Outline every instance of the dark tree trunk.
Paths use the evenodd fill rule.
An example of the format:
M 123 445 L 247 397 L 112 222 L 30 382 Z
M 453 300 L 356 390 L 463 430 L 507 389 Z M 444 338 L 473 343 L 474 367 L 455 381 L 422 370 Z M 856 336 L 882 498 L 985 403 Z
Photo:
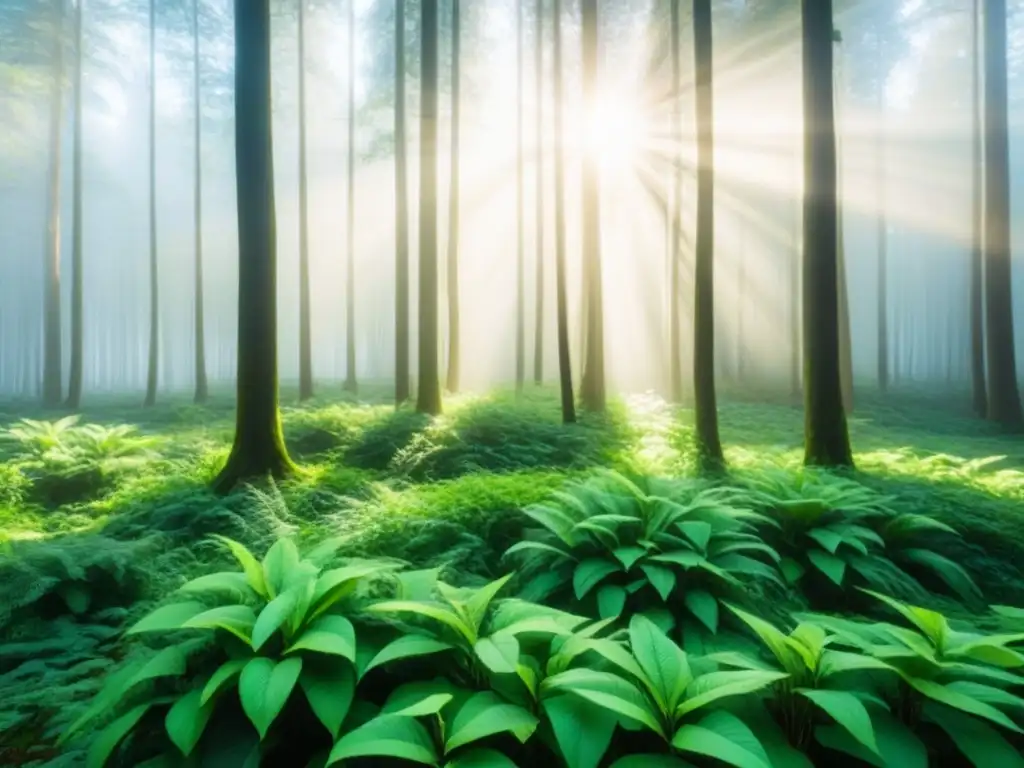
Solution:
M 852 361 L 852 344 L 846 270 L 843 195 L 841 152 L 842 141 L 841 102 L 843 95 L 843 83 L 841 66 L 835 67 L 836 79 L 833 87 L 835 103 L 834 111 L 836 156 L 837 264 L 837 279 L 840 376 L 843 407 L 847 414 L 853 413 L 854 405 Z M 838 48 L 841 44 L 841 39 L 835 30 L 832 36 Z M 840 47 L 838 54 L 840 65 L 842 62 L 842 50 Z
M 970 260 L 970 304 L 971 364 L 973 407 L 978 416 L 985 417 L 988 409 L 988 398 L 986 389 L 985 360 L 984 292 L 983 201 L 984 192 L 982 174 L 983 132 L 983 96 L 981 86 L 981 75 L 982 59 L 980 33 L 981 11 L 980 0 L 974 0 L 972 11 L 972 121 L 973 128 L 972 143 L 972 246 Z
M 987 319 L 988 419 L 1008 427 L 1019 428 L 1024 422 L 1016 378 L 1011 269 L 1009 148 L 1008 131 L 1008 84 L 1006 0 L 986 0 L 984 51 L 986 67 L 984 81 L 986 116 L 986 135 L 984 148 L 985 210 L 985 304 Z
M 446 387 L 449 392 L 458 392 L 460 383 L 460 330 L 459 275 L 460 205 L 460 159 L 459 154 L 461 107 L 460 103 L 461 55 L 461 25 L 460 0 L 452 0 L 452 111 L 449 207 L 449 233 L 447 257 L 448 328 L 449 336 Z
M 524 154 L 523 135 L 524 131 L 523 108 L 524 55 L 523 36 L 523 0 L 516 0 L 516 44 L 517 66 L 516 94 L 517 104 L 517 150 L 516 175 L 517 252 L 516 265 L 516 366 L 515 383 L 516 391 L 521 392 L 525 382 L 525 278 L 524 255 Z
M 437 189 L 438 50 L 438 0 L 421 0 L 421 79 L 422 85 L 420 119 L 419 269 L 419 340 L 417 402 L 417 411 L 433 415 L 441 413 L 442 407 L 439 377 L 438 330 Z
M 886 214 L 887 194 L 885 163 L 886 155 L 884 77 L 880 67 L 878 85 L 879 107 L 878 123 L 876 131 L 876 177 L 879 211 L 876 224 L 877 274 L 877 375 L 880 390 L 886 393 L 889 383 L 888 277 L 887 260 L 888 253 L 887 220 Z M 879 62 L 883 52 L 878 51 Z
M 536 164 L 536 227 L 535 327 L 533 376 L 535 385 L 540 386 L 543 381 L 543 368 L 545 289 L 544 276 L 544 180 L 543 103 L 543 0 L 536 0 L 535 13 L 535 81 L 536 101 L 535 130 L 537 143 L 535 160 Z
M 75 56 L 73 163 L 73 202 L 71 317 L 71 349 L 69 379 L 68 408 L 75 409 L 80 408 L 83 386 L 84 350 L 84 326 L 83 307 L 84 301 L 82 215 L 82 99 L 83 39 L 83 7 L 86 0 L 78 0 L 76 5 L 75 22 L 76 49 Z
M 680 0 L 670 0 L 672 80 L 672 132 L 674 147 L 672 158 L 673 167 L 672 180 L 672 207 L 669 214 L 670 220 L 669 270 L 670 342 L 670 394 L 673 402 L 681 403 L 684 395 L 683 390 L 681 335 L 681 302 L 680 275 L 682 254 L 681 247 L 682 145 L 682 121 L 680 17 Z
M 839 341 L 837 165 L 834 102 L 832 0 L 802 0 L 803 107 L 805 124 L 803 245 L 804 251 L 803 297 L 804 339 L 805 465 L 852 466 L 853 462 L 842 399 Z
M 584 155 L 582 177 L 582 213 L 583 275 L 585 303 L 585 344 L 581 391 L 581 402 L 587 410 L 603 412 L 606 406 L 602 281 L 600 213 L 600 178 L 599 159 L 592 150 Z M 588 125 L 594 122 L 598 83 L 598 0 L 581 0 L 582 39 L 583 97 L 584 121 Z
M 299 126 L 298 153 L 299 175 L 298 194 L 299 218 L 299 400 L 306 400 L 314 396 L 314 388 L 312 364 L 311 313 L 309 254 L 308 191 L 306 102 L 305 47 L 305 0 L 298 0 L 298 116 Z
M 148 407 L 155 405 L 158 382 L 159 336 L 159 288 L 156 191 L 156 91 L 155 64 L 155 0 L 150 0 L 149 9 L 149 225 L 150 251 L 149 265 L 150 291 L 150 321 L 146 395 L 144 405 Z
M 355 217 L 355 137 L 355 15 L 354 10 L 355 0 L 349 0 L 347 21 L 349 29 L 348 48 L 348 104 L 347 217 L 346 324 L 346 376 L 343 390 L 355 394 L 358 390 L 356 347 L 355 282 L 355 246 L 354 239 Z
M 214 486 L 219 492 L 228 492 L 240 482 L 269 475 L 279 479 L 294 470 L 284 444 L 278 402 L 276 262 L 276 223 L 272 145 L 270 0 L 235 0 L 235 123 L 237 208 L 239 245 L 237 396 L 236 430 L 231 453 Z
M 801 321 L 801 273 L 802 267 L 801 252 L 802 202 L 796 198 L 799 185 L 794 188 L 794 201 L 791 262 L 790 267 L 790 288 L 791 292 L 790 311 L 790 342 L 791 346 L 790 369 L 790 393 L 795 402 L 800 399 L 802 386 Z
M 694 369 L 695 423 L 698 460 L 702 471 L 716 471 L 724 467 L 724 458 L 718 427 L 715 382 L 714 239 L 714 122 L 713 99 L 713 38 L 711 0 L 693 0 L 693 17 L 696 84 L 697 162 L 697 225 L 695 254 Z
M 576 414 L 573 390 L 571 353 L 569 340 L 566 259 L 565 173 L 563 118 L 564 99 L 563 88 L 561 20 L 562 10 L 562 0 L 553 0 L 553 60 L 554 82 L 555 180 L 556 291 L 557 335 L 561 403 L 563 423 L 576 422 Z
M 63 390 L 62 375 L 61 249 L 61 192 L 64 104 L 64 0 L 53 0 L 54 41 L 50 123 L 50 161 L 48 185 L 48 219 L 45 250 L 44 343 L 43 399 L 45 406 L 52 407 L 60 405 Z
M 193 0 L 193 19 L 194 43 L 193 56 L 194 78 L 194 232 L 195 270 L 194 301 L 195 365 L 195 390 L 194 399 L 196 403 L 204 403 L 208 398 L 208 382 L 206 366 L 203 266 L 202 183 L 202 118 L 199 7 L 199 0 Z
M 410 399 L 409 276 L 409 237 L 405 111 L 405 14 L 406 0 L 395 0 L 395 102 L 394 125 L 395 150 L 396 218 L 395 230 L 396 240 L 396 311 L 395 351 L 396 357 L 395 375 L 396 379 L 395 390 L 396 405 L 400 405 Z

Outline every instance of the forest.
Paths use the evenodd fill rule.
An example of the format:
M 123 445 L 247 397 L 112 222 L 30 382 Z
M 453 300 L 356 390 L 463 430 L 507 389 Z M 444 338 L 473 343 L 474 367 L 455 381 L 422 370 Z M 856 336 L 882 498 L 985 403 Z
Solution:
M 0 766 L 136 767 L 739 768 L 1024 768 L 1024 415 L 1020 397 L 1024 284 L 1012 257 L 1024 240 L 1024 3 L 1005 0 L 0 0 Z

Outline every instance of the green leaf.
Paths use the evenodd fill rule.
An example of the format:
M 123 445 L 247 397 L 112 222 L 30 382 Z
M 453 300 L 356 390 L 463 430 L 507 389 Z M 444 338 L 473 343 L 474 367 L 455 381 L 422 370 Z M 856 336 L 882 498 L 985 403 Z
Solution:
M 818 673 L 819 679 L 823 680 L 836 674 L 844 672 L 862 670 L 876 670 L 893 671 L 892 667 L 879 658 L 859 654 L 825 649 L 821 656 Z
M 830 579 L 836 585 L 841 586 L 845 575 L 846 566 L 846 562 L 837 556 L 823 550 L 815 549 L 808 549 L 807 556 L 812 565 L 813 565 Z
M 829 715 L 858 741 L 876 755 L 879 751 L 871 719 L 863 703 L 850 692 L 819 689 L 798 688 L 795 692 L 804 696 Z
M 181 629 L 187 621 L 206 611 L 206 605 L 198 602 L 187 602 L 168 605 L 154 610 L 126 631 L 125 635 L 155 631 L 167 631 Z
M 295 542 L 288 538 L 280 538 L 270 547 L 263 560 L 263 573 L 268 595 L 272 600 L 285 590 L 289 578 L 299 565 L 300 557 Z
M 686 697 L 677 708 L 675 714 L 677 718 L 724 698 L 743 695 L 760 691 L 774 683 L 789 677 L 787 673 L 751 670 L 741 670 L 737 671 L 723 671 L 709 673 L 695 679 L 687 689 Z
M 354 663 L 356 656 L 356 639 L 354 627 L 348 619 L 339 615 L 324 615 L 319 618 L 306 629 L 284 653 L 289 654 L 302 650 L 325 654 L 340 656 Z
M 247 599 L 254 596 L 254 592 L 245 573 L 232 571 L 227 571 L 204 575 L 192 580 L 179 587 L 178 592 L 187 593 L 224 593 L 240 599 Z
M 802 578 L 805 573 L 805 569 L 797 560 L 787 557 L 783 557 L 780 561 L 779 565 L 784 577 L 789 584 L 794 585 Z
M 200 703 L 204 705 L 219 693 L 221 689 L 239 675 L 249 660 L 245 658 L 227 660 L 212 674 L 202 690 Z
M 248 645 L 251 639 L 251 634 L 257 618 L 252 608 L 242 605 L 230 605 L 213 608 L 200 613 L 182 624 L 182 628 L 213 629 L 222 629 L 236 636 Z
M 602 619 L 613 618 L 620 616 L 625 606 L 627 595 L 627 591 L 623 587 L 614 585 L 604 585 L 598 588 L 597 596 L 598 610 L 599 614 Z
M 510 573 L 505 576 L 494 581 L 474 591 L 466 602 L 466 610 L 473 625 L 474 631 L 478 633 L 489 606 L 496 596 L 512 577 L 515 573 Z
M 294 590 L 288 590 L 279 594 L 261 610 L 253 627 L 251 644 L 254 651 L 258 651 L 287 620 L 295 608 L 298 598 L 298 593 Z
M 672 740 L 672 746 L 679 750 L 714 758 L 729 765 L 739 768 L 771 768 L 766 760 L 713 730 L 702 725 L 684 725 L 675 734 Z
M 574 570 L 573 579 L 574 591 L 577 599 L 581 600 L 601 581 L 609 575 L 621 570 L 620 564 L 609 560 L 597 558 L 589 558 L 579 563 Z
M 567 695 L 558 695 L 544 699 L 543 706 L 557 743 L 560 752 L 566 763 L 567 768 L 597 768 L 609 747 L 617 722 L 615 713 L 589 701 Z
M 997 724 L 1019 733 L 1024 733 L 1020 728 L 1001 711 L 990 705 L 977 700 L 968 695 L 946 687 L 933 681 L 908 676 L 904 676 L 905 680 L 914 688 L 933 701 L 975 716 L 987 719 Z
M 684 601 L 687 607 L 702 624 L 713 634 L 717 633 L 719 614 L 718 600 L 707 591 L 698 589 L 685 592 Z
M 581 668 L 565 671 L 547 678 L 541 684 L 542 694 L 554 691 L 560 693 L 572 693 L 619 715 L 623 716 L 643 725 L 655 733 L 664 737 L 664 731 L 657 716 L 652 712 L 644 695 L 635 685 L 614 674 Z
M 208 701 L 203 703 L 200 689 L 194 689 L 179 699 L 168 711 L 165 720 L 166 731 L 170 739 L 184 756 L 188 757 L 198 743 L 206 727 L 213 712 L 213 703 Z
M 729 604 L 728 609 L 750 627 L 757 635 L 783 668 L 792 675 L 799 676 L 807 671 L 807 667 L 801 655 L 795 651 L 791 645 L 788 637 L 770 623 Z
M 243 710 L 255 727 L 262 741 L 265 737 L 270 727 L 285 705 L 301 673 L 302 663 L 301 658 L 292 658 L 284 661 L 279 664 L 268 658 L 258 657 L 249 661 L 241 673 L 239 684 L 239 692 Z
M 130 678 L 123 688 L 124 692 L 145 681 L 163 677 L 175 677 L 183 675 L 186 670 L 186 658 L 181 646 L 170 646 L 161 650 L 145 662 Z
M 350 664 L 331 659 L 318 659 L 304 664 L 299 679 L 299 683 L 313 712 L 329 732 L 335 740 L 352 705 L 355 689 L 355 674 Z
M 446 606 L 439 603 L 433 603 L 413 601 L 384 601 L 370 606 L 366 609 L 373 612 L 388 613 L 412 613 L 433 619 L 456 631 L 472 645 L 476 642 L 476 632 L 457 614 Z
M 623 546 L 612 551 L 613 556 L 618 560 L 627 571 L 639 560 L 648 553 L 644 548 L 635 546 Z
M 518 768 L 511 759 L 492 749 L 477 748 L 466 752 L 447 763 L 445 768 Z
M 688 521 L 677 524 L 679 528 L 683 533 L 696 547 L 701 552 L 705 552 L 712 533 L 712 527 L 710 523 L 702 521 Z
M 103 768 L 120 743 L 150 709 L 151 703 L 147 703 L 135 707 L 116 719 L 104 728 L 93 741 L 87 754 L 86 761 L 87 768 Z
M 960 751 L 965 756 L 978 768 L 993 766 L 1000 768 L 1021 768 L 1024 764 L 1024 757 L 995 730 L 982 721 L 965 715 L 953 709 L 927 702 L 922 713 L 946 732 Z
M 615 761 L 609 768 L 694 768 L 692 764 L 674 756 L 662 754 L 637 754 L 623 757 Z
M 832 530 L 824 528 L 816 528 L 807 532 L 808 537 L 812 539 L 819 544 L 830 554 L 835 554 L 844 540 L 843 536 Z
M 456 690 L 454 686 L 442 677 L 434 680 L 408 683 L 400 686 L 390 694 L 380 713 L 400 715 L 411 717 L 422 717 L 439 713 L 443 707 L 453 700 Z
M 632 652 L 645 674 L 642 680 L 664 714 L 671 715 L 692 679 L 692 673 L 685 653 L 648 619 L 641 615 L 635 615 L 630 622 L 629 635 Z
M 503 558 L 526 551 L 535 551 L 561 558 L 571 560 L 575 559 L 572 554 L 551 545 L 536 541 L 530 541 L 529 540 L 519 542 L 505 551 Z
M 508 632 L 503 631 L 495 634 L 490 637 L 481 638 L 474 646 L 474 651 L 481 662 L 492 672 L 499 674 L 510 674 L 515 673 L 519 660 L 520 647 L 517 638 Z
M 537 718 L 521 707 L 506 703 L 490 690 L 474 694 L 469 698 L 454 717 L 445 745 L 446 754 L 460 747 L 499 733 L 511 732 L 523 743 L 532 734 L 538 722 Z
M 667 601 L 677 582 L 677 577 L 675 572 L 670 569 L 655 565 L 645 564 L 640 566 L 642 570 L 663 601 Z
M 440 759 L 430 735 L 421 723 L 413 718 L 390 714 L 385 714 L 377 717 L 341 737 L 331 750 L 326 766 L 330 766 L 342 760 L 361 757 L 381 757 L 402 759 L 427 765 L 435 765 Z
M 427 601 L 433 597 L 441 567 L 422 569 L 397 573 L 398 589 L 396 597 L 402 600 Z
M 980 590 L 965 569 L 953 561 L 931 550 L 919 549 L 900 550 L 900 558 L 909 561 L 927 568 L 941 579 L 962 600 L 968 603 L 979 600 L 982 596 Z
M 452 649 L 452 645 L 423 635 L 411 634 L 402 636 L 391 642 L 377 653 L 362 672 L 363 675 L 375 668 L 394 661 L 438 653 Z
M 250 587 L 259 595 L 269 599 L 271 596 L 267 589 L 263 569 L 259 562 L 244 545 L 225 536 L 215 534 L 211 537 L 226 546 L 241 566 Z

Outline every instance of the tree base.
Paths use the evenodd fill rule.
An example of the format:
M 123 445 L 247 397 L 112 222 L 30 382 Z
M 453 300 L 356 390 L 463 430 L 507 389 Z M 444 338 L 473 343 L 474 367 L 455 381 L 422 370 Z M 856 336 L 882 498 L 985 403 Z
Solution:
M 269 477 L 275 480 L 282 480 L 296 473 L 299 468 L 286 456 L 276 451 L 255 453 L 248 449 L 241 447 L 236 443 L 224 467 L 214 480 L 211 486 L 214 492 L 220 495 L 230 494 L 241 483 Z

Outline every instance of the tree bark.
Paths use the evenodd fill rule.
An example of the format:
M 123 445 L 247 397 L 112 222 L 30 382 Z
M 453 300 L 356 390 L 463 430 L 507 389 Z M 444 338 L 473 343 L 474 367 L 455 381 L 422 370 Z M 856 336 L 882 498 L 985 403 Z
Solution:
M 346 310 L 346 376 L 343 390 L 354 394 L 358 392 L 356 345 L 355 283 L 355 242 L 354 238 L 355 220 L 355 142 L 356 134 L 355 111 L 355 15 L 354 10 L 355 0 L 349 0 L 347 20 L 349 32 L 348 43 L 348 108 L 347 207 L 347 227 Z
M 193 51 L 194 85 L 194 233 L 195 270 L 194 303 L 195 363 L 195 390 L 194 399 L 196 403 L 205 403 L 209 396 L 205 346 L 204 280 L 203 269 L 202 166 L 202 120 L 199 0 L 193 0 L 193 15 L 194 47 Z
M 156 182 L 156 88 L 155 65 L 155 0 L 150 0 L 149 7 L 149 228 L 150 250 L 149 266 L 150 290 L 150 327 L 146 393 L 144 405 L 148 407 L 155 406 L 158 382 L 159 338 L 159 293 Z
M 843 95 L 843 86 L 842 67 L 835 66 L 836 80 L 834 85 L 835 111 L 836 181 L 837 239 L 837 277 L 840 377 L 843 407 L 847 414 L 853 413 L 854 404 L 852 358 L 852 343 L 846 270 L 843 193 L 841 152 L 842 138 L 841 111 L 841 102 Z M 834 30 L 833 37 L 838 47 L 842 45 Z M 841 46 L 837 56 L 841 66 L 843 55 Z
M 421 83 L 420 140 L 419 249 L 419 340 L 417 402 L 417 412 L 435 415 L 440 414 L 442 409 L 439 375 L 438 332 L 437 189 L 438 49 L 438 0 L 421 0 Z
M 309 253 L 307 134 L 306 110 L 305 41 L 305 0 L 298 0 L 298 27 L 297 31 L 298 53 L 298 118 L 299 126 L 298 149 L 299 178 L 298 189 L 299 223 L 299 400 L 306 400 L 314 396 L 314 388 L 312 364 L 311 313 Z
M 536 141 L 536 215 L 535 310 L 535 328 L 533 378 L 535 386 L 540 386 L 543 381 L 544 317 L 545 302 L 544 261 L 544 191 L 543 92 L 543 0 L 536 0 L 535 13 L 535 81 L 536 103 L 535 127 Z M 452 0 L 457 4 L 458 0 Z
M 670 339 L 670 392 L 672 401 L 680 404 L 683 400 L 683 387 L 681 333 L 681 299 L 680 276 L 682 254 L 681 249 L 682 147 L 683 142 L 682 127 L 680 12 L 680 0 L 670 0 L 672 83 L 672 132 L 674 148 L 672 159 L 672 205 L 670 213 L 669 277 Z
M 715 382 L 714 237 L 714 133 L 713 88 L 713 37 L 711 0 L 693 0 L 693 17 L 696 84 L 697 160 L 697 225 L 695 255 L 694 366 L 694 385 L 696 440 L 699 466 L 702 471 L 722 470 L 725 462 L 718 427 Z
M 75 24 L 76 48 L 75 59 L 73 162 L 73 202 L 71 317 L 71 350 L 67 406 L 75 411 L 80 407 L 83 387 L 84 349 L 84 326 L 83 307 L 84 303 L 82 215 L 82 117 L 83 19 L 85 0 L 80 0 L 76 3 Z
M 276 260 L 276 225 L 272 137 L 270 0 L 235 0 L 235 137 L 237 209 L 239 245 L 237 388 L 236 425 L 234 441 L 227 463 L 213 484 L 218 492 L 228 492 L 240 482 L 269 475 L 280 479 L 295 470 L 284 445 L 278 401 Z
M 61 188 L 64 110 L 64 0 L 53 0 L 54 43 L 50 122 L 50 160 L 48 186 L 48 219 L 45 251 L 44 341 L 43 401 L 45 406 L 52 407 L 60 405 L 63 390 L 62 369 L 61 246 Z
M 879 103 L 878 125 L 876 131 L 876 178 L 879 209 L 876 225 L 877 274 L 877 375 L 879 387 L 883 393 L 887 391 L 889 382 L 888 275 L 888 246 L 886 206 L 887 202 L 887 190 L 885 165 L 886 149 L 885 126 L 885 95 L 883 71 L 880 64 L 878 89 Z M 883 51 L 879 50 L 877 54 L 881 63 Z
M 972 246 L 970 258 L 970 314 L 972 397 L 974 411 L 978 416 L 985 417 L 988 409 L 985 368 L 984 277 L 983 218 L 984 214 L 983 201 L 984 193 L 982 173 L 983 135 L 983 97 L 981 83 L 982 56 L 980 35 L 981 11 L 980 0 L 974 0 L 972 8 L 972 185 Z
M 805 130 L 804 143 L 803 302 L 805 438 L 805 465 L 853 466 L 841 389 L 839 340 L 837 167 L 834 98 L 832 0 L 802 0 L 803 103 Z
M 460 338 L 459 271 L 460 217 L 460 158 L 459 153 L 461 112 L 460 95 L 461 63 L 461 23 L 460 0 L 452 0 L 452 111 L 449 206 L 449 234 L 447 254 L 448 329 L 449 335 L 446 388 L 450 393 L 458 392 L 460 383 Z
M 406 0 L 395 0 L 395 102 L 394 125 L 395 148 L 396 222 L 396 333 L 395 399 L 397 407 L 410 399 L 409 269 L 409 240 L 405 108 L 405 14 Z
M 517 243 L 516 270 L 516 360 L 515 386 L 517 393 L 522 391 L 525 381 L 525 278 L 524 255 L 524 154 L 523 135 L 524 131 L 523 108 L 524 55 L 523 34 L 523 0 L 516 0 L 516 45 L 517 67 L 516 92 L 517 106 L 517 142 L 516 187 Z

